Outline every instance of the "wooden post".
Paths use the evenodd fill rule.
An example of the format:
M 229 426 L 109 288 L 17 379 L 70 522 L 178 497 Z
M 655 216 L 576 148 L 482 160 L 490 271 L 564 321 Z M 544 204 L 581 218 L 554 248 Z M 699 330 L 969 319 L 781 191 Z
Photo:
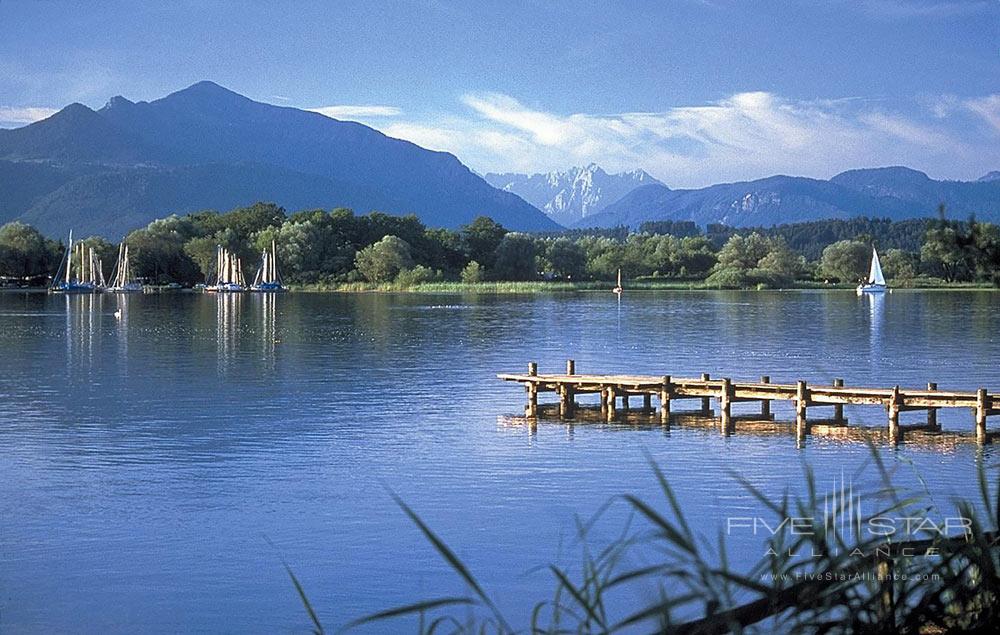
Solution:
M 761 400 L 761 406 L 760 413 L 762 419 L 770 419 L 771 417 L 770 407 L 771 403 L 770 400 Z M 770 384 L 770 378 L 767 374 L 763 376 L 761 376 L 760 380 L 762 384 Z
M 615 388 L 611 386 L 606 388 L 606 418 L 609 422 L 614 420 L 616 415 L 616 397 Z
M 710 397 L 703 397 L 702 400 L 702 408 L 701 408 L 703 412 L 710 412 L 711 410 Z M 702 381 L 710 381 L 710 373 L 704 373 L 700 376 Z
M 893 389 L 888 405 L 888 430 L 890 442 L 897 443 L 900 438 L 899 417 L 901 401 L 900 389 L 897 384 Z
M 989 403 L 987 392 L 986 388 L 979 388 L 977 392 L 977 398 L 975 414 L 976 436 L 978 443 L 986 443 L 987 435 L 986 421 Z
M 795 400 L 796 418 L 796 426 L 797 436 L 804 437 L 808 432 L 807 412 L 808 396 L 807 382 L 799 380 L 796 385 L 796 396 Z
M 670 413 L 671 383 L 671 376 L 663 376 L 659 399 L 660 403 L 660 415 L 662 423 L 669 423 Z
M 599 398 L 601 413 L 602 418 L 606 418 L 607 412 L 607 386 L 600 386 Z
M 719 399 L 721 415 L 721 423 L 724 433 L 729 433 L 731 424 L 731 408 L 732 386 L 730 378 L 723 378 Z
M 938 429 L 937 414 L 937 408 L 929 408 L 927 414 L 927 426 L 934 429 Z M 937 382 L 928 382 L 927 387 L 928 391 L 937 391 Z
M 533 418 L 537 416 L 537 400 L 538 390 L 537 383 L 533 382 L 526 383 L 528 401 L 525 412 L 526 417 Z M 537 363 L 531 361 L 528 365 L 528 376 L 537 376 Z
M 524 409 L 524 416 L 529 417 L 538 417 L 538 384 L 532 381 L 527 383 L 524 387 L 528 392 L 528 404 Z M 534 362 L 528 362 L 528 374 L 534 377 L 538 375 L 538 365 Z
M 649 414 L 652 410 L 652 395 L 649 393 L 643 393 L 643 408 L 642 410 L 644 414 Z
M 834 404 L 834 420 L 838 423 L 843 423 L 843 404 Z M 841 378 L 835 378 L 833 382 L 833 387 L 840 388 L 844 386 L 844 380 Z
M 623 411 L 629 411 L 630 407 L 629 402 L 629 394 L 623 390 L 622 399 Z
M 560 417 L 565 418 L 574 416 L 575 412 L 575 400 L 574 387 L 569 384 L 563 384 L 560 388 L 560 398 L 559 411 Z M 571 359 L 566 362 L 566 374 L 571 377 L 575 372 L 575 361 Z

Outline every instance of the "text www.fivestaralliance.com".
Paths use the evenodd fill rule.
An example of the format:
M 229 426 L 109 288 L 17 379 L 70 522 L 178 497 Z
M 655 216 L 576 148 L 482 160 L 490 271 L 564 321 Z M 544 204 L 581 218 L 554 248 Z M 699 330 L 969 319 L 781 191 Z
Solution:
M 840 582 L 845 581 L 875 581 L 879 582 L 891 580 L 896 581 L 936 581 L 940 579 L 939 574 L 908 574 L 896 573 L 888 575 L 879 575 L 874 572 L 860 572 L 848 573 L 824 572 L 820 573 L 773 574 L 769 573 L 761 574 L 760 579 L 765 582 L 780 581 L 785 582 L 820 581 Z

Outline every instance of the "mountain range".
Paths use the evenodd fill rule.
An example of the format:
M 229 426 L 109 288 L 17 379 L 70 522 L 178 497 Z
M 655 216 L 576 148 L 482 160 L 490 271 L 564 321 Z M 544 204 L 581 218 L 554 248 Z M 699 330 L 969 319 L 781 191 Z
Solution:
M 512 173 L 489 173 L 484 176 L 485 180 L 496 188 L 513 193 L 544 212 L 555 221 L 564 226 L 572 226 L 586 218 L 602 211 L 609 205 L 616 202 L 636 188 L 645 185 L 661 183 L 641 169 L 611 175 L 593 163 L 584 167 L 574 167 L 567 171 L 528 175 Z
M 210 82 L 201 82 L 152 102 L 133 102 L 118 96 L 96 111 L 80 104 L 71 104 L 48 118 L 18 129 L 0 130 L 0 223 L 16 219 L 31 223 L 48 235 L 62 235 L 73 227 L 78 235 L 101 234 L 116 238 L 163 215 L 207 209 L 226 210 L 260 200 L 273 201 L 291 210 L 345 206 L 362 213 L 375 209 L 394 214 L 416 213 L 428 226 L 455 228 L 485 214 L 514 230 L 554 230 L 559 226 L 518 196 L 495 189 L 450 154 L 427 150 L 407 141 L 392 138 L 362 124 L 336 120 L 318 113 L 257 102 Z
M 576 222 L 576 227 L 610 227 L 625 225 L 635 228 L 645 221 L 668 220 L 691 220 L 702 226 L 712 223 L 721 223 L 736 227 L 763 226 L 824 219 L 847 218 L 862 216 L 901 219 L 936 216 L 940 205 L 944 204 L 948 218 L 964 219 L 973 214 L 980 220 L 1000 222 L 1000 174 L 992 172 L 976 181 L 940 181 L 929 178 L 925 173 L 905 167 L 885 167 L 845 171 L 828 180 L 780 175 L 752 181 L 712 185 L 706 188 L 672 190 L 659 182 L 638 187 L 599 213 Z
M 451 154 L 428 150 L 354 122 L 340 121 L 314 112 L 256 102 L 211 82 L 201 82 L 151 102 L 134 102 L 115 96 L 99 111 L 73 103 L 45 120 L 12 130 L 0 129 L 0 224 L 16 219 L 31 223 L 48 235 L 63 235 L 72 227 L 78 235 L 101 234 L 114 239 L 163 215 L 208 209 L 225 210 L 259 201 L 273 201 L 291 211 L 345 206 L 362 213 L 375 209 L 394 214 L 416 213 L 427 226 L 456 228 L 484 214 L 513 230 L 555 231 L 561 227 L 637 227 L 647 220 L 690 220 L 702 225 L 763 226 L 802 221 L 863 216 L 899 219 L 934 216 L 942 203 L 951 219 L 975 215 L 983 220 L 1000 221 L 1000 170 L 973 181 L 938 181 L 905 166 L 851 170 L 827 180 L 780 175 L 752 181 L 673 190 L 641 170 L 611 175 L 596 165 L 545 174 L 475 174 Z

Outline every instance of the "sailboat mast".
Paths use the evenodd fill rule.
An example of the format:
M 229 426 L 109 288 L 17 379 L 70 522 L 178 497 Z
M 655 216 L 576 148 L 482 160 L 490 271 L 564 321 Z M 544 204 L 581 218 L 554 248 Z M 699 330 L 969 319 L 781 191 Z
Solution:
M 67 250 L 67 259 L 66 261 L 67 269 L 65 273 L 65 282 L 69 283 L 72 278 L 72 260 L 73 244 L 72 229 L 69 233 L 69 238 Z
M 272 240 L 270 261 L 271 267 L 271 277 L 270 282 L 274 283 L 278 283 L 278 278 L 276 262 L 276 244 L 274 240 Z

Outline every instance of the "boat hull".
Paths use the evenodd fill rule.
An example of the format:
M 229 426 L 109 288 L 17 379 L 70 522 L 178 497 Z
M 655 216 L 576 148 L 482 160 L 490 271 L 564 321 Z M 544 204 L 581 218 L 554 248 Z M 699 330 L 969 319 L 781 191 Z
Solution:
M 857 287 L 857 295 L 868 294 L 882 294 L 888 292 L 888 287 L 884 285 L 864 284 Z
M 49 288 L 49 293 L 74 294 L 92 294 L 101 291 L 96 286 L 87 284 L 63 283 Z

